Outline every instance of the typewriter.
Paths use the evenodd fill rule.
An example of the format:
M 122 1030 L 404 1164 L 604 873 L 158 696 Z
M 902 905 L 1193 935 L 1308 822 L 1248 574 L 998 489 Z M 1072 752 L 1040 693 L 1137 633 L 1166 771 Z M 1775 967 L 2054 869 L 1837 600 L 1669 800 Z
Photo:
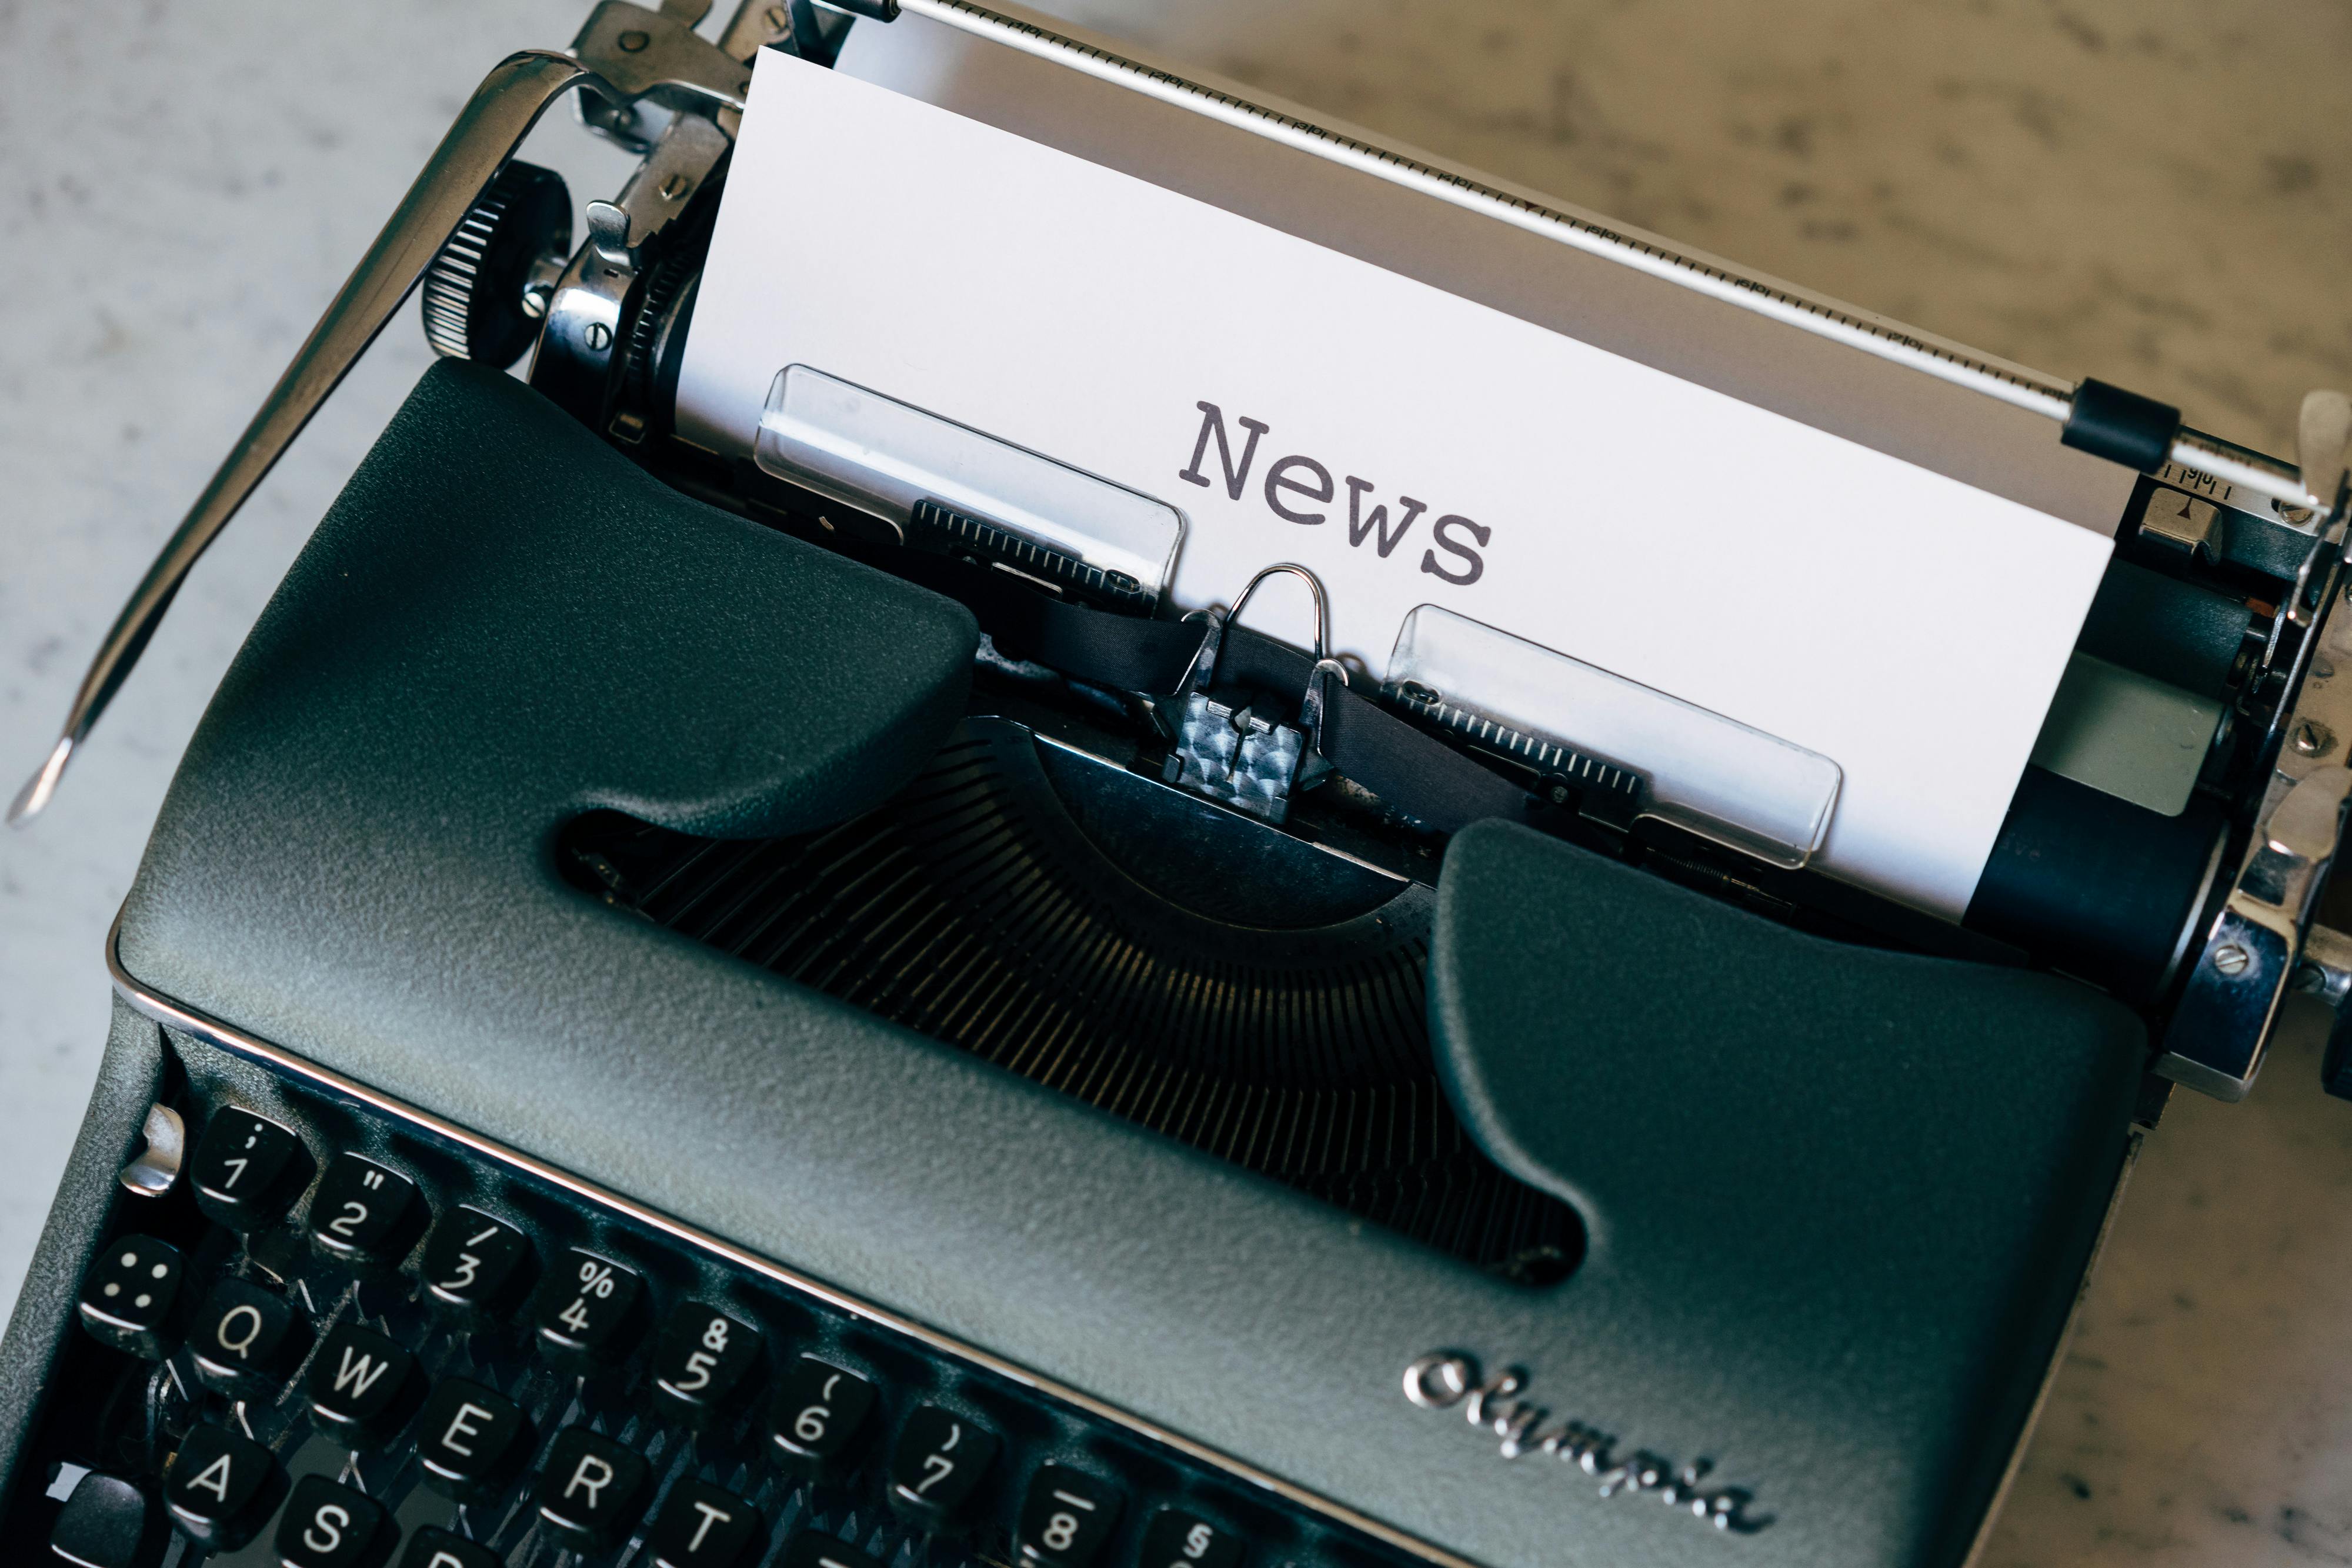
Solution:
M 349 482 L 230 669 L 183 763 L 110 944 L 117 1005 L 100 1082 L 0 1359 L 0 1534 L 9 1562 L 436 1568 L 620 1563 L 680 1568 L 1497 1568 L 1525 1564 L 1958 1564 L 1971 1553 L 2023 1442 L 2124 1173 L 2173 1086 L 2241 1098 L 2284 1016 L 2352 990 L 2352 941 L 2314 921 L 2352 786 L 2352 617 L 2341 613 L 2352 404 L 2315 394 L 2292 462 L 2203 437 L 2151 400 L 1993 363 L 965 0 L 756 1 L 701 31 L 709 3 L 604 0 L 568 51 L 520 53 L 493 69 L 110 633 L 16 819 L 36 816 L 199 553 L 411 293 L 442 356 Z M 954 429 L 902 421 L 895 467 L 826 443 L 825 385 L 780 378 L 757 452 L 718 455 L 677 434 L 677 372 L 758 51 L 832 65 L 858 32 L 923 25 L 1156 116 L 1212 121 L 1310 181 L 1337 169 L 1578 256 L 1599 277 L 1780 331 L 1859 394 L 2040 430 L 2051 455 L 2122 474 L 2114 558 L 1966 919 L 1941 921 L 1822 874 L 1798 833 L 1676 789 L 1670 760 L 1590 733 L 1614 690 L 1570 662 L 1441 624 L 1380 681 L 1162 594 L 1164 559 L 1007 468 L 995 488 L 922 479 L 986 470 Z M 642 163 L 576 240 L 571 193 L 514 153 L 557 100 Z

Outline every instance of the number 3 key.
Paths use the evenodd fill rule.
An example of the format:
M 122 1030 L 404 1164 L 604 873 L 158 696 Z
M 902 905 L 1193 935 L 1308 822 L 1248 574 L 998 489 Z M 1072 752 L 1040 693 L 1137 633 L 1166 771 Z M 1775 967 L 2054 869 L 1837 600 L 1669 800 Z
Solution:
M 460 1206 L 448 1212 L 435 1229 L 423 1256 L 420 1273 L 432 1304 L 447 1315 L 476 1326 L 507 1320 L 531 1287 L 537 1262 L 529 1238 L 512 1225 L 474 1208 Z

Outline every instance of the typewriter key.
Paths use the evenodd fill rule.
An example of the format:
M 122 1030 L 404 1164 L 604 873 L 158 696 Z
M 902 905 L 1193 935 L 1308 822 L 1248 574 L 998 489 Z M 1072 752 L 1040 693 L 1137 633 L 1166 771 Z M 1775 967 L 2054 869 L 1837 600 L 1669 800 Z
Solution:
M 611 1370 L 626 1362 L 642 1338 L 646 1312 L 643 1280 L 637 1275 L 605 1259 L 579 1249 L 568 1250 L 540 1292 L 536 1315 L 537 1339 L 543 1356 L 562 1369 L 589 1373 Z
M 1017 1541 L 1021 1560 L 1038 1568 L 1085 1568 L 1101 1550 L 1117 1523 L 1123 1500 L 1118 1488 L 1083 1471 L 1058 1463 L 1042 1466 L 1031 1479 L 1018 1520 Z
M 889 1462 L 890 1501 L 902 1517 L 914 1527 L 936 1532 L 950 1531 L 993 1460 L 1000 1444 L 995 1435 L 972 1421 L 934 1405 L 919 1406 L 903 1426 Z
M 199 1426 L 192 1429 L 169 1464 L 162 1490 L 167 1510 L 181 1530 L 196 1543 L 215 1551 L 234 1551 L 249 1542 L 274 1511 L 285 1490 L 285 1477 L 271 1451 L 251 1439 L 217 1426 Z
M 646 1552 L 655 1568 L 742 1568 L 753 1559 L 764 1538 L 764 1523 L 756 1509 L 747 1500 L 710 1482 L 686 1476 L 673 1485 L 646 1536 Z
M 248 1281 L 229 1278 L 218 1281 L 197 1313 L 188 1342 L 199 1376 L 209 1385 L 232 1395 L 273 1389 L 284 1384 L 309 1339 L 308 1327 L 286 1299 Z
M 422 1258 L 420 1271 L 432 1304 L 448 1315 L 470 1323 L 484 1324 L 506 1319 L 529 1291 L 536 1271 L 536 1260 L 529 1239 L 514 1226 L 476 1209 L 461 1206 L 447 1213 L 436 1226 Z
M 400 1568 L 505 1568 L 505 1558 L 484 1546 L 436 1526 L 425 1526 L 416 1532 L 400 1563 Z
M 1234 1532 L 1177 1508 L 1165 1508 L 1155 1514 L 1145 1530 L 1136 1568 L 1239 1568 L 1243 1554 L 1242 1540 Z
M 386 1560 L 400 1533 L 386 1510 L 364 1493 L 316 1473 L 295 1483 L 273 1540 L 283 1568 L 375 1568 Z
M 228 1107 L 214 1111 L 199 1141 L 192 1164 L 193 1185 L 201 1209 L 217 1223 L 244 1235 L 280 1221 L 308 1185 L 316 1165 L 299 1138 L 289 1130 L 239 1108 Z
M 84 1281 L 79 1303 L 79 1316 L 85 1329 L 102 1342 L 144 1359 L 160 1360 L 169 1352 L 167 1327 L 177 1297 L 184 1267 L 179 1250 L 163 1242 L 147 1237 L 125 1236 L 100 1248 Z
M 460 1502 L 493 1497 L 517 1477 L 529 1458 L 536 1437 L 528 1416 L 514 1402 L 475 1382 L 447 1377 L 436 1384 L 418 1422 L 416 1447 L 426 1485 Z
M 53 1557 L 79 1568 L 154 1568 L 163 1554 L 165 1529 L 145 1493 L 127 1480 L 91 1470 L 79 1478 L 52 1526 L 48 1540 Z
M 762 1344 L 759 1331 L 705 1304 L 688 1301 L 674 1309 L 657 1341 L 653 1358 L 654 1402 L 656 1413 L 701 1429 L 730 1414 L 750 1388 L 760 1363 Z
M 653 1486 L 649 1464 L 636 1451 L 610 1437 L 577 1426 L 562 1429 L 550 1446 L 535 1494 L 541 1519 L 577 1549 L 606 1550 L 619 1543 L 641 1518 Z
M 309 1382 L 311 1407 L 318 1423 L 354 1449 L 379 1447 L 399 1432 L 420 1402 L 423 1380 L 413 1354 L 383 1335 L 346 1321 L 330 1331 L 310 1366 Z
M 781 1560 L 780 1568 L 883 1568 L 877 1559 L 834 1536 L 814 1530 L 802 1530 L 792 1537 Z
M 786 1369 L 772 1407 L 771 1434 L 772 1457 L 788 1471 L 810 1479 L 838 1479 L 860 1442 L 877 1398 L 873 1385 L 861 1376 L 805 1355 Z
M 356 1269 L 381 1271 L 397 1268 L 422 1231 L 428 1213 L 414 1182 L 357 1155 L 344 1153 L 331 1163 L 313 1198 L 308 1219 L 311 1245 L 324 1256 Z

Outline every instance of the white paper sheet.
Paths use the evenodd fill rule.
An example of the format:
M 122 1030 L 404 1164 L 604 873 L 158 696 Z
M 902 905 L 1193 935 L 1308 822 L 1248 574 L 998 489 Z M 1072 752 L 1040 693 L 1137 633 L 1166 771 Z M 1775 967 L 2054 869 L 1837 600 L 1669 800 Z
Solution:
M 1329 589 L 1334 647 L 1381 675 L 1406 612 L 1433 602 L 1830 756 L 1846 781 L 1821 864 L 1846 879 L 1949 917 L 1965 910 L 2108 556 L 2109 541 L 2072 524 L 1236 216 L 893 92 L 769 51 L 761 57 L 678 384 L 680 434 L 723 454 L 749 453 L 768 388 L 784 365 L 802 363 L 1169 501 L 1189 519 L 1172 591 L 1184 607 L 1227 602 L 1260 566 L 1284 559 L 1308 564 Z M 1246 620 L 1304 647 L 1310 630 L 1304 594 L 1268 585 Z

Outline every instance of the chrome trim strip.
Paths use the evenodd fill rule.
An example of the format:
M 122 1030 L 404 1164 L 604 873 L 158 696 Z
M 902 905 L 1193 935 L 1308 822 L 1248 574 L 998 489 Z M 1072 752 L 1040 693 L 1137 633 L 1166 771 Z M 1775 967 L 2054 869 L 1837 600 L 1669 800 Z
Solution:
M 125 682 L 195 563 L 247 501 L 394 315 L 500 171 L 556 100 L 577 88 L 601 97 L 614 94 L 608 83 L 571 55 L 534 48 L 511 55 L 486 76 L 182 522 L 170 536 L 108 631 L 79 687 L 53 751 L 8 808 L 6 821 L 21 826 L 41 812 L 52 797 L 68 763 Z
M 119 911 L 107 937 L 105 958 L 116 990 L 134 1009 L 158 1023 L 370 1107 L 608 1209 L 729 1263 L 1126 1428 L 1440 1568 L 1484 1568 L 1479 1564 L 1086 1394 L 836 1288 L 761 1258 L 599 1185 L 324 1068 L 141 984 L 124 966 L 118 952 L 122 916 Z

